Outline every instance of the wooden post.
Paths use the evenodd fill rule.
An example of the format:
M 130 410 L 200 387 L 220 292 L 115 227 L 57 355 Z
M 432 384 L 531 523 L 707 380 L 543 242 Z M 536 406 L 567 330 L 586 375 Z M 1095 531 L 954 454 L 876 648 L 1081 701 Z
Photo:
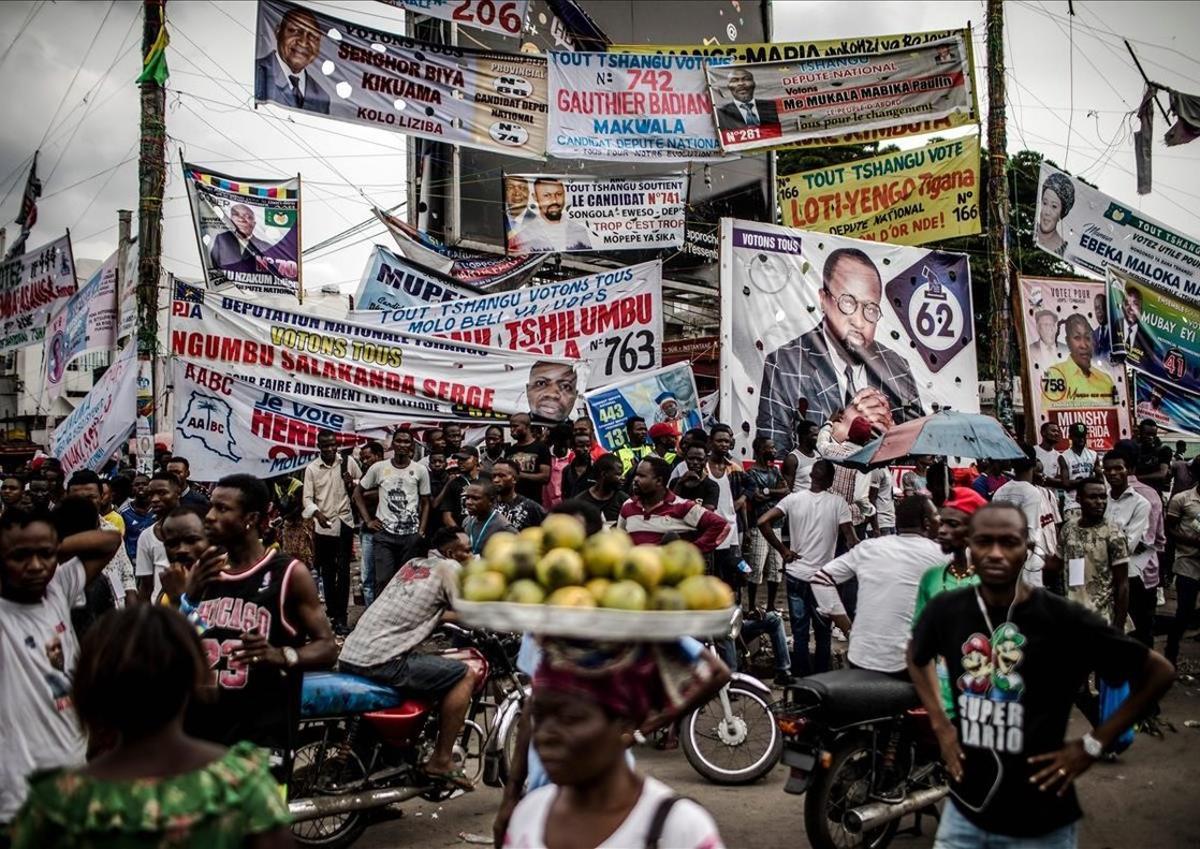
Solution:
M 302 184 L 301 175 L 297 173 L 296 219 L 297 237 L 297 295 L 299 304 L 303 305 L 304 295 L 303 272 L 303 262 L 302 255 L 303 251 L 302 228 L 303 217 L 302 212 Z
M 151 77 L 140 83 L 141 112 L 139 162 L 139 200 L 138 213 L 139 251 L 137 296 L 138 320 L 138 353 L 140 359 L 153 359 L 158 353 L 158 311 L 161 262 L 162 211 L 165 180 L 165 89 Z M 165 19 L 165 0 L 143 0 L 143 26 L 142 55 L 146 56 L 154 45 Z M 156 387 L 152 385 L 151 392 L 154 398 Z
M 1003 0 L 987 0 L 987 66 L 989 105 L 988 124 L 989 186 L 988 246 L 990 261 L 992 368 L 996 394 L 996 418 L 1011 432 L 1014 426 L 1013 402 L 1013 375 L 1011 366 L 1012 314 L 1010 307 L 1010 271 L 1007 240 L 1009 221 L 1005 111 L 1004 48 Z

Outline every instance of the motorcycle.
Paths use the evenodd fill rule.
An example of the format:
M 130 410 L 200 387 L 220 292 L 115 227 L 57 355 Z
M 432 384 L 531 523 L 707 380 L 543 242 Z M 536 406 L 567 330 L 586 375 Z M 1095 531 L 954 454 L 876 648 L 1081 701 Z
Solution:
M 430 755 L 438 730 L 437 704 L 404 695 L 392 688 L 356 675 L 323 672 L 304 675 L 299 737 L 289 789 L 293 836 L 300 846 L 341 849 L 354 843 L 367 827 L 370 811 L 418 797 L 439 803 L 463 792 L 460 788 L 430 781 L 420 768 Z M 507 778 L 516 741 L 519 716 L 529 692 L 528 683 L 516 669 L 514 638 L 442 624 L 441 628 L 457 645 L 439 654 L 464 662 L 477 676 L 471 708 L 454 752 L 455 764 L 464 768 L 469 779 L 500 787 Z
M 784 791 L 791 794 L 805 794 L 804 818 L 807 835 L 814 849 L 885 848 L 896 835 L 901 817 L 927 809 L 949 794 L 937 740 L 913 686 L 882 673 L 856 669 L 845 669 L 806 677 L 788 690 L 776 720 L 784 736 L 783 764 L 791 769 Z

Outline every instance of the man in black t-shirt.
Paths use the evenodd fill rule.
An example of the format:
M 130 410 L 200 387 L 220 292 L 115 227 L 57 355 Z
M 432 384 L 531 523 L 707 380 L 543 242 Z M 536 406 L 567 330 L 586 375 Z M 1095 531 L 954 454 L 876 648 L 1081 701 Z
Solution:
M 945 849 L 965 849 L 983 846 L 991 834 L 1025 839 L 1022 845 L 1057 848 L 1076 847 L 1079 807 L 1073 783 L 1169 687 L 1175 675 L 1166 659 L 1108 626 L 1100 617 L 1081 606 L 1019 580 L 1028 553 L 1025 514 L 1013 504 L 990 504 L 973 513 L 967 539 L 980 585 L 941 593 L 928 602 L 915 627 L 908 657 L 909 672 L 929 716 L 951 778 L 952 802 L 943 813 L 936 844 Z M 1131 694 L 1107 720 L 1081 739 L 1063 743 L 1075 694 L 1092 669 L 1107 682 L 1130 681 Z M 933 661 L 945 657 L 956 703 L 957 721 L 950 721 L 942 704 Z
M 622 465 L 620 460 L 615 454 L 607 454 L 600 457 L 590 468 L 595 483 L 575 496 L 576 500 L 581 500 L 591 504 L 599 510 L 605 523 L 610 526 L 614 525 L 619 517 L 621 507 L 630 496 L 621 488 L 622 478 Z
M 670 488 L 677 496 L 694 501 L 709 510 L 716 510 L 720 495 L 719 484 L 709 476 L 707 470 L 708 450 L 705 446 L 693 444 L 688 447 L 684 455 L 685 466 L 681 469 L 677 467 L 670 483 Z
M 515 443 L 505 446 L 505 457 L 514 462 L 520 471 L 515 490 L 522 496 L 541 504 L 543 487 L 549 482 L 551 467 L 550 451 L 545 444 L 534 439 L 531 428 L 531 417 L 527 414 L 521 413 L 509 417 L 509 428 Z
M 478 480 L 480 475 L 478 450 L 472 446 L 461 446 L 452 458 L 457 472 L 447 483 L 435 507 L 439 512 L 444 526 L 461 528 L 467 513 L 465 494 L 467 487 Z
M 516 464 L 510 460 L 499 460 L 493 464 L 491 477 L 496 493 L 495 508 L 509 523 L 514 531 L 518 532 L 528 527 L 541 525 L 546 515 L 540 503 L 521 495 L 516 489 L 518 470 Z

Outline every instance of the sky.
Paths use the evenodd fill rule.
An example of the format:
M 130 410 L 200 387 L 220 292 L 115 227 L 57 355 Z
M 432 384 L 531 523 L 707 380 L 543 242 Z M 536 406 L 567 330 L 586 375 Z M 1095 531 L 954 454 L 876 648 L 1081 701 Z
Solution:
M 1066 0 L 1011 0 L 1005 4 L 1009 150 L 1034 149 L 1113 196 L 1182 232 L 1200 237 L 1200 143 L 1167 149 L 1160 140 L 1169 124 L 1156 114 L 1152 194 L 1139 198 L 1135 190 L 1132 135 L 1143 83 L 1121 40 L 1128 37 L 1154 82 L 1200 94 L 1200 59 L 1193 58 L 1195 33 L 1200 32 L 1200 3 L 1075 1 L 1072 20 Z M 137 206 L 138 90 L 133 81 L 140 69 L 141 2 L 45 2 L 0 3 L 0 70 L 10 106 L 0 128 L 0 220 L 13 232 L 29 158 L 40 145 L 44 191 L 31 247 L 48 241 L 69 227 L 77 257 L 102 259 L 117 247 L 117 209 Z M 370 219 L 369 204 L 392 207 L 405 201 L 404 136 L 265 106 L 254 110 L 252 99 L 254 3 L 219 0 L 170 0 L 167 9 L 170 34 L 167 121 L 169 163 L 164 212 L 163 265 L 190 280 L 200 277 L 197 249 L 180 172 L 180 158 L 237 176 L 281 178 L 304 174 L 304 245 L 308 248 Z M 774 0 L 774 40 L 819 39 L 909 32 L 974 25 L 981 107 L 986 117 L 984 2 L 815 2 Z M 306 288 L 331 284 L 352 292 L 374 241 L 387 242 L 374 225 L 342 242 L 305 258 Z M 370 0 L 363 2 L 307 2 L 311 7 L 382 29 L 402 30 L 400 11 Z

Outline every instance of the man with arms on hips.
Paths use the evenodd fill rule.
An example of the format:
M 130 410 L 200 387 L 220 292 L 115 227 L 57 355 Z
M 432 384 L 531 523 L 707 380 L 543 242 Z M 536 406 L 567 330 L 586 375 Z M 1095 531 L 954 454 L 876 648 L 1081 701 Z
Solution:
M 394 432 L 392 442 L 393 455 L 390 460 L 374 464 L 363 476 L 354 489 L 353 498 L 361 516 L 374 517 L 367 520 L 366 525 L 374 534 L 375 589 L 377 596 L 391 579 L 398 567 L 416 555 L 427 528 L 430 508 L 430 482 L 428 469 L 412 460 L 414 443 L 411 431 L 399 429 Z M 379 499 L 374 512 L 370 512 L 364 493 L 378 489 Z
M 1018 845 L 1051 849 L 1072 849 L 1077 845 L 1078 819 L 1082 816 L 1073 784 L 1103 752 L 1169 688 L 1175 675 L 1168 661 L 1112 628 L 1095 613 L 1019 580 L 1028 551 L 1024 514 L 1011 504 L 982 506 L 970 519 L 969 544 L 981 585 L 945 593 L 932 600 L 915 625 L 907 666 L 936 734 L 951 781 L 952 797 L 941 818 L 936 843 L 939 849 L 974 849 L 987 845 Z M 1081 738 L 1064 743 L 1074 696 L 1093 669 L 1109 682 L 1131 682 L 1130 695 L 1108 719 Z M 948 716 L 939 697 L 933 659 L 946 657 L 957 703 L 957 721 Z
M 330 114 L 330 97 L 314 74 L 309 72 L 308 67 L 318 59 L 322 40 L 322 32 L 313 13 L 304 9 L 294 8 L 285 12 L 276 30 L 276 49 L 255 61 L 255 99 L 259 101 L 272 101 L 286 106 L 324 114 Z
M 337 436 L 332 430 L 322 429 L 317 434 L 318 457 L 305 467 L 302 492 L 303 516 L 313 520 L 314 568 L 320 571 L 324 588 L 326 609 L 336 634 L 343 635 L 349 632 L 347 618 L 350 584 L 350 562 L 354 535 L 356 530 L 350 494 L 362 475 L 358 463 L 351 457 L 343 457 L 339 454 Z

